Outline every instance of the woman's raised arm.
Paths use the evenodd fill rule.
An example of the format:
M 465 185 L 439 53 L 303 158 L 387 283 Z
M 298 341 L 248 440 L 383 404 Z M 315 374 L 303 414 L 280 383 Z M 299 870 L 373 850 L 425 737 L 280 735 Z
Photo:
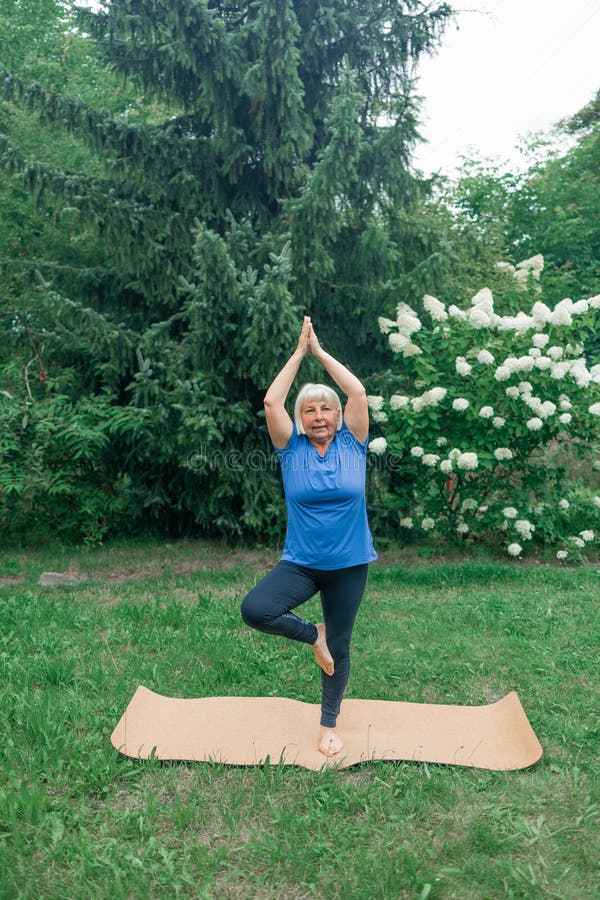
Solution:
M 285 402 L 292 384 L 301 364 L 309 349 L 310 318 L 305 315 L 298 344 L 293 354 L 272 382 L 264 398 L 264 405 L 267 425 L 272 442 L 277 449 L 283 449 L 287 444 L 292 434 L 293 424 L 291 419 L 285 408 Z
M 369 430 L 369 415 L 366 391 L 360 380 L 341 363 L 322 348 L 311 324 L 309 335 L 310 352 L 321 364 L 348 399 L 344 411 L 344 421 L 347 427 L 362 444 L 366 440 Z

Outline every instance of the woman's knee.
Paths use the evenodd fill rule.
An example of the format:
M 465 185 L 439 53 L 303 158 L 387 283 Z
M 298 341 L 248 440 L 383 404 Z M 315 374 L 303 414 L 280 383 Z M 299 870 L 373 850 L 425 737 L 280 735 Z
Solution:
M 246 625 L 256 629 L 260 629 L 268 626 L 272 618 L 264 604 L 257 595 L 255 591 L 251 591 L 243 600 L 240 609 L 241 616 Z

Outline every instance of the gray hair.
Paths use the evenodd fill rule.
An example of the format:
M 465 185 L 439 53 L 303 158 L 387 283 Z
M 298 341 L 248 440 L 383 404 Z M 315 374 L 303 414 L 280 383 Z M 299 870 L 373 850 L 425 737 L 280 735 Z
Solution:
M 322 384 L 308 383 L 301 388 L 296 398 L 294 410 L 294 418 L 296 429 L 298 434 L 305 434 L 305 430 L 302 422 L 301 413 L 303 405 L 309 401 L 325 400 L 330 402 L 341 414 L 342 408 L 341 403 L 337 393 L 333 389 L 326 385 Z M 337 427 L 338 432 L 341 428 L 342 424 L 342 416 L 340 415 Z

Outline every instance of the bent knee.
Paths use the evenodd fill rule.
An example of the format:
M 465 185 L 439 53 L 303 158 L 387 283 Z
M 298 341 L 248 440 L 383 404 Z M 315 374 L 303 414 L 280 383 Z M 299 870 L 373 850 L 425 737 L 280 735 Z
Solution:
M 262 606 L 252 597 L 252 592 L 243 599 L 240 609 L 241 617 L 245 624 L 252 628 L 259 629 L 266 627 L 269 624 L 270 618 Z

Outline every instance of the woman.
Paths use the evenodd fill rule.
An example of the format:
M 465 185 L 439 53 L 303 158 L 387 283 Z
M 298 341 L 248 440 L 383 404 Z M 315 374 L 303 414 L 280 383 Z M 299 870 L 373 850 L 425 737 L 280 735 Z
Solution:
M 305 316 L 298 346 L 268 390 L 264 401 L 268 430 L 281 464 L 288 519 L 284 551 L 278 565 L 243 599 L 241 616 L 252 628 L 311 644 L 316 661 L 322 670 L 322 698 L 319 749 L 326 757 L 338 754 L 344 744 L 334 730 L 350 671 L 350 641 L 354 622 L 366 585 L 368 563 L 377 558 L 368 524 L 365 499 L 366 458 L 369 418 L 365 388 L 358 379 L 320 346 L 309 317 Z M 325 385 L 304 385 L 296 399 L 294 423 L 284 407 L 287 395 L 303 360 L 309 351 L 348 398 L 343 414 L 337 393 Z M 324 622 L 314 626 L 291 611 L 320 591 Z

